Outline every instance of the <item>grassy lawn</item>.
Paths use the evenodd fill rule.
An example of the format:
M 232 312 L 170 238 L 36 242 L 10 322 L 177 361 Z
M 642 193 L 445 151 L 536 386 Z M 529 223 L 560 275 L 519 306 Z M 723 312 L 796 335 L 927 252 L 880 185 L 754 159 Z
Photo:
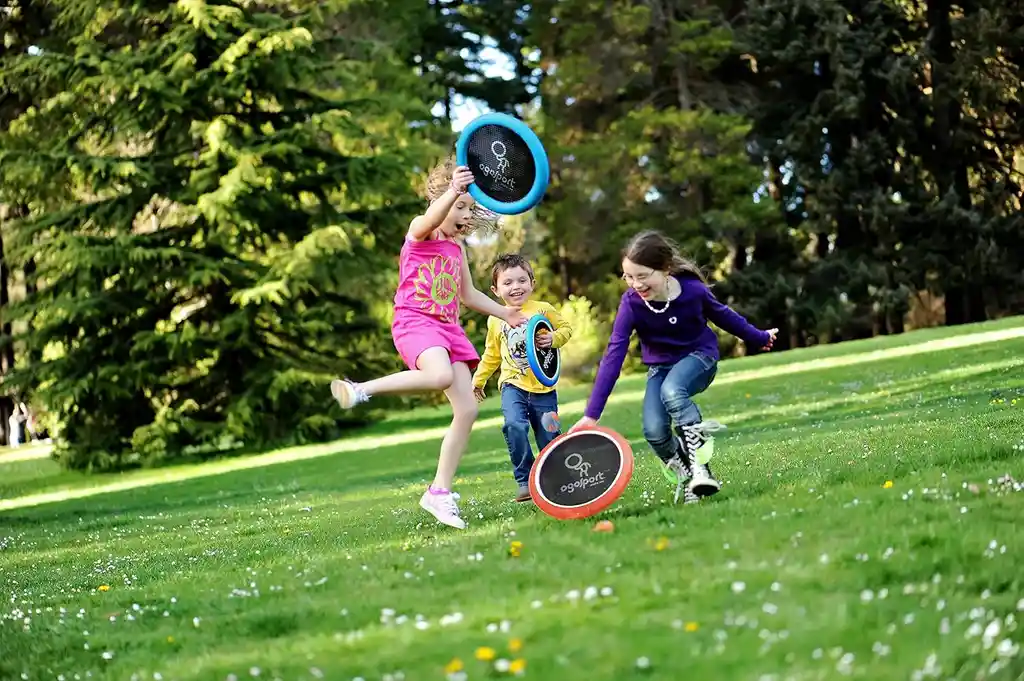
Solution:
M 494 663 L 515 661 L 526 678 L 572 681 L 767 679 L 1020 679 L 1024 673 L 1024 567 L 1024 491 L 1001 477 L 1024 478 L 1024 336 L 1020 318 L 977 327 L 927 332 L 726 362 L 700 404 L 705 414 L 731 427 L 716 443 L 716 470 L 725 482 L 721 495 L 694 507 L 676 506 L 642 438 L 639 411 L 642 376 L 621 380 L 603 422 L 632 440 L 638 471 L 621 501 L 600 517 L 616 524 L 612 533 L 593 533 L 594 519 L 563 523 L 510 500 L 514 489 L 494 398 L 485 404 L 457 485 L 470 526 L 464 533 L 438 526 L 415 504 L 435 465 L 443 412 L 419 409 L 346 441 L 188 467 L 93 478 L 59 471 L 43 457 L 0 463 L 0 576 L 5 604 L 0 619 L 0 679 L 136 679 L 443 681 L 457 657 L 468 680 L 499 676 Z M 585 386 L 562 391 L 564 421 L 571 423 L 581 412 Z M 509 556 L 511 542 L 521 542 L 520 556 Z

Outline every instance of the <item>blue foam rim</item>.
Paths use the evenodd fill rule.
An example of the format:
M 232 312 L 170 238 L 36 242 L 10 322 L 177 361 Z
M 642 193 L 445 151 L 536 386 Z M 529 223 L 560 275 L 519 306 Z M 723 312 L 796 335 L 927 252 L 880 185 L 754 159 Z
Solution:
M 496 125 L 506 127 L 524 140 L 533 157 L 536 170 L 534 182 L 529 191 L 524 197 L 514 202 L 504 202 L 494 199 L 486 194 L 474 183 L 469 186 L 468 193 L 485 208 L 499 214 L 512 215 L 523 213 L 537 205 L 543 197 L 550 179 L 550 169 L 547 154 L 539 138 L 525 123 L 508 114 L 492 112 L 480 116 L 470 122 L 461 132 L 456 145 L 456 161 L 459 166 L 467 165 L 468 156 L 467 151 L 469 139 L 475 131 L 486 125 Z

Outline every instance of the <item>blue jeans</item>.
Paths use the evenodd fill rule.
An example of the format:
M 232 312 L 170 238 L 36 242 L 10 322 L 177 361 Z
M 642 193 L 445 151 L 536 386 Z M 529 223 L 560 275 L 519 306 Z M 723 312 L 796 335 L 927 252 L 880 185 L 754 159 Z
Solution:
M 643 406 L 643 430 L 645 439 L 662 460 L 667 461 L 679 453 L 678 444 L 672 434 L 672 425 L 681 426 L 691 425 L 702 420 L 701 412 L 691 398 L 709 388 L 717 373 L 717 361 L 703 353 L 694 352 L 674 364 L 654 365 L 649 367 Z
M 530 393 L 516 386 L 507 383 L 501 387 L 501 403 L 504 420 L 503 432 L 508 448 L 515 480 L 520 486 L 528 485 L 530 471 L 535 460 L 529 441 L 531 426 L 539 452 L 561 433 L 560 431 L 550 432 L 543 427 L 542 417 L 550 412 L 555 418 L 553 425 L 558 425 L 557 414 L 557 391 L 545 393 Z

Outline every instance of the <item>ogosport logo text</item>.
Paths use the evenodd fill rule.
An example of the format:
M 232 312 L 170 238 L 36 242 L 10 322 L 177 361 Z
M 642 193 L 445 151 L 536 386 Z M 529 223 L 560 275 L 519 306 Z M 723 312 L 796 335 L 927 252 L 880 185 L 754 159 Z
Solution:
M 542 367 L 546 373 L 552 362 L 554 358 L 554 352 L 549 351 L 544 353 L 544 357 Z
M 497 168 L 492 168 L 485 164 L 481 164 L 481 170 L 486 176 L 496 180 L 510 189 L 515 189 L 515 182 L 514 178 L 508 177 L 505 173 L 508 169 L 510 164 L 506 156 L 507 152 L 507 148 L 505 144 L 499 140 L 496 140 L 491 143 L 491 151 L 495 158 Z
M 580 479 L 560 487 L 560 492 L 565 493 L 569 493 L 589 487 L 599 483 L 603 483 L 605 479 L 605 473 L 602 471 L 592 476 L 588 475 L 592 464 L 583 460 L 582 454 L 577 453 L 571 453 L 565 458 L 564 463 L 566 467 L 579 473 Z

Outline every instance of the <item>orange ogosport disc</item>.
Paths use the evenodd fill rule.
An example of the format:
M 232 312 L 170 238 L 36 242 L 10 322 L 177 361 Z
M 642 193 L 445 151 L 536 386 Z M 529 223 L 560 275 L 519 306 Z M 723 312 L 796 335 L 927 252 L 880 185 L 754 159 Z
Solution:
M 529 487 L 534 502 L 546 514 L 559 519 L 576 519 L 590 517 L 608 508 L 621 496 L 630 481 L 634 468 L 634 456 L 628 441 L 613 430 L 602 426 L 591 426 L 561 435 L 553 441 L 540 453 L 531 469 Z

